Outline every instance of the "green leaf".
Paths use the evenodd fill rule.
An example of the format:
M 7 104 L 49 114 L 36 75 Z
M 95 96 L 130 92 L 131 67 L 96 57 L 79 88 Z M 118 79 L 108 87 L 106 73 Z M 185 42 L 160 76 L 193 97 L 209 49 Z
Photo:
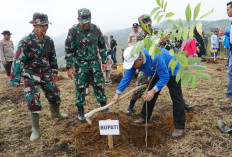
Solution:
M 156 46 L 154 45 L 152 45 L 149 50 L 149 54 L 151 57 L 153 61 L 154 59 Z
M 201 35 L 202 33 L 202 24 L 199 20 L 196 25 L 196 29 L 199 34 Z
M 174 23 L 174 21 L 170 19 L 169 18 L 166 22 L 170 24 Z
M 171 68 L 171 71 L 174 76 L 174 74 L 175 68 L 177 64 L 177 63 L 174 58 L 169 62 L 169 63 L 168 67 Z
M 168 2 L 166 2 L 164 6 L 164 8 L 163 12 L 165 12 L 167 7 Z
M 169 52 L 170 55 L 173 56 L 175 55 L 173 54 L 175 54 L 173 49 L 170 49 Z
M 183 31 L 183 38 L 186 42 L 188 37 L 189 31 L 188 25 L 186 25 Z
M 157 23 L 159 23 L 161 19 L 162 19 L 164 15 L 160 15 L 157 19 Z
M 200 20 L 201 19 L 213 13 L 214 11 L 214 9 L 211 10 L 202 16 L 201 16 Z
M 186 21 L 189 23 L 191 19 L 192 14 L 190 4 L 186 7 L 185 13 L 186 17 Z
M 188 84 L 191 78 L 191 71 L 189 70 L 187 71 L 186 71 L 181 81 L 181 86 L 184 87 Z
M 180 28 L 178 31 L 177 35 L 177 39 L 180 40 L 181 40 L 181 36 L 183 31 L 183 28 Z
M 182 20 L 180 19 L 178 20 L 178 24 L 181 28 L 183 24 L 182 25 Z
M 188 59 L 188 64 L 191 65 L 201 61 L 203 59 L 199 57 L 195 57 L 193 58 Z
M 161 0 L 161 6 L 163 9 L 164 5 L 164 0 Z
M 174 32 L 173 32 L 170 37 L 173 42 L 175 40 L 175 36 Z
M 178 62 L 183 66 L 187 67 L 188 65 L 188 59 L 186 58 L 187 57 L 181 54 L 177 54 L 175 55 Z
M 149 36 L 148 39 L 147 37 L 145 41 L 144 39 L 145 47 L 145 48 L 149 50 L 152 45 L 152 42 Z
M 201 78 L 206 79 L 211 79 L 211 76 L 210 75 L 203 72 L 195 72 L 196 75 Z
M 190 66 L 190 69 L 197 70 L 206 70 L 209 69 L 205 66 Z
M 195 7 L 194 12 L 194 18 L 193 16 L 194 20 L 195 22 L 195 20 L 199 14 L 200 9 L 201 5 L 201 2 Z
M 143 40 L 138 42 L 133 46 L 133 47 L 131 51 L 131 57 L 135 57 L 134 56 L 135 53 L 139 53 L 144 47 L 144 41 Z
M 197 83 L 197 79 L 195 75 L 192 75 L 191 82 L 191 88 L 194 89 L 196 87 Z
M 162 54 L 162 52 L 160 48 L 155 48 L 155 54 Z
M 144 24 L 142 20 L 140 20 L 141 25 L 151 36 L 151 30 Z
M 150 17 L 154 15 L 156 11 L 157 11 L 161 8 L 159 7 L 157 7 L 153 9 L 150 14 Z
M 177 29 L 178 28 L 174 23 L 173 28 L 173 29 Z
M 192 23 L 190 27 L 189 33 L 189 37 L 192 39 L 193 39 L 194 31 L 194 24 Z
M 188 51 L 183 51 L 179 54 L 181 54 L 185 56 L 187 55 Z
M 182 75 L 184 71 L 184 67 L 182 66 L 178 69 L 176 77 L 176 82 L 178 83 L 181 78 Z
M 158 17 L 159 15 L 162 11 L 158 11 L 155 15 L 153 19 L 155 21 Z
M 165 17 L 168 18 L 173 16 L 174 15 L 176 14 L 172 12 L 168 12 L 170 13 L 167 13 Z
M 156 0 L 158 6 L 161 6 L 160 1 L 161 0 Z

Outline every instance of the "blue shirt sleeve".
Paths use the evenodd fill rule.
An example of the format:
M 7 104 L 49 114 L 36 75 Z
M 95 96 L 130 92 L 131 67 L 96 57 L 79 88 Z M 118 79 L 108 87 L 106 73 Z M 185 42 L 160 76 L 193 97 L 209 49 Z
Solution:
M 160 90 L 168 83 L 170 75 L 169 77 L 169 74 L 168 67 L 167 67 L 165 62 L 163 58 L 160 57 L 159 60 L 157 70 L 157 74 L 155 74 L 159 76 L 159 80 L 153 88 L 154 91 L 157 92 Z M 157 63 L 156 61 L 155 66 Z M 158 62 L 158 59 L 157 60 Z
M 230 35 L 231 27 L 230 27 L 225 31 L 225 35 L 229 37 L 230 37 Z
M 119 94 L 120 95 L 125 89 L 129 84 L 133 77 L 135 73 L 136 69 L 134 68 L 130 68 L 132 69 L 127 69 L 124 76 L 120 82 L 119 86 L 118 86 L 116 94 Z

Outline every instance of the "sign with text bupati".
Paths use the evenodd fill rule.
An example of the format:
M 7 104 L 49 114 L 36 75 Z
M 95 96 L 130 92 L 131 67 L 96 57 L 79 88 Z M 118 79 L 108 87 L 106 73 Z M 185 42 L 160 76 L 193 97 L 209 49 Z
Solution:
M 101 120 L 100 119 L 99 124 L 100 135 L 120 135 L 119 128 L 119 121 L 117 120 Z

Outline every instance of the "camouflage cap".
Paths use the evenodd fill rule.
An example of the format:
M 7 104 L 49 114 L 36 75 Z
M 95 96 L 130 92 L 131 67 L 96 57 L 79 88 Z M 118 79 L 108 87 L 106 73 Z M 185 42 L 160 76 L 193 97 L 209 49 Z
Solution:
M 91 14 L 90 10 L 86 8 L 81 8 L 83 9 L 79 9 L 78 12 L 78 17 L 81 23 L 85 24 L 86 23 L 90 22 L 91 20 Z
M 139 21 L 141 21 L 146 25 L 152 24 L 152 22 L 150 16 L 148 14 L 144 14 L 142 15 L 138 18 L 139 25 L 140 24 L 141 26 L 141 22 Z
M 28 23 L 30 23 L 34 25 L 46 25 L 50 23 L 51 24 L 48 20 L 48 18 L 47 14 L 39 13 L 37 12 L 33 14 L 33 20 Z

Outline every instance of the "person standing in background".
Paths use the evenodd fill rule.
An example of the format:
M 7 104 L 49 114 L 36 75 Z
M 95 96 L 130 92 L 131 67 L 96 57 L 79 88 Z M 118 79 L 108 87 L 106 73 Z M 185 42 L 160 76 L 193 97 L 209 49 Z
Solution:
M 211 37 L 211 56 L 216 58 L 217 57 L 217 53 L 219 48 L 219 44 L 218 31 L 214 31 L 213 35 Z
M 6 73 L 8 77 L 8 80 L 10 80 L 10 76 L 12 63 L 14 55 L 14 47 L 13 43 L 10 39 L 12 34 L 8 31 L 6 31 L 8 30 L 4 31 L 0 34 L 3 34 L 4 37 L 3 40 L 0 41 L 0 55 L 2 63 L 5 69 Z
M 116 50 L 117 44 L 116 39 L 115 41 L 113 35 L 111 35 L 110 38 L 111 42 L 110 40 L 111 53 L 111 57 L 115 65 L 117 62 L 116 58 L 116 54 L 117 48 Z
M 139 30 L 139 26 L 138 23 L 134 23 L 132 26 L 133 28 L 133 32 L 128 35 L 128 46 L 132 46 L 136 44 L 137 40 L 137 36 L 138 36 L 140 32 L 137 30 Z
M 106 35 L 103 35 L 105 42 L 107 50 L 107 56 L 106 69 L 103 73 L 105 82 L 105 84 L 111 84 L 112 82 L 110 78 L 111 69 L 112 65 L 111 53 L 109 52 L 111 51 L 108 38 Z

